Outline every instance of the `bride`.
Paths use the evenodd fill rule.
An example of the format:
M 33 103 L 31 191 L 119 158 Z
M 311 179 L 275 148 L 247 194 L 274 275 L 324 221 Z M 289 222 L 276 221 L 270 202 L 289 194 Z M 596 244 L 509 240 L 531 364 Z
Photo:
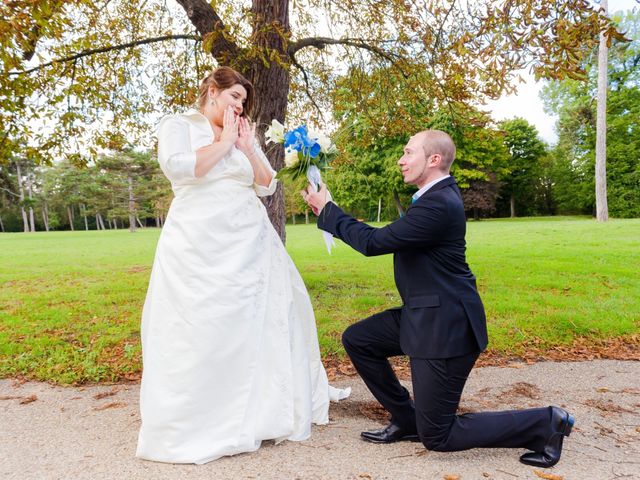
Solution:
M 321 361 L 312 306 L 302 280 L 270 222 L 259 196 L 272 195 L 276 186 L 275 174 L 257 143 L 246 116 L 253 104 L 253 87 L 243 76 L 229 67 L 220 67 L 205 78 L 200 87 L 199 110 L 163 117 L 158 129 L 158 160 L 173 189 L 174 198 L 158 243 L 142 318 L 143 373 L 140 394 L 141 424 L 136 457 L 163 462 L 203 464 L 223 456 L 258 450 L 262 440 L 304 440 L 310 437 L 311 423 L 327 424 L 329 400 L 344 398 L 349 393 L 331 388 Z

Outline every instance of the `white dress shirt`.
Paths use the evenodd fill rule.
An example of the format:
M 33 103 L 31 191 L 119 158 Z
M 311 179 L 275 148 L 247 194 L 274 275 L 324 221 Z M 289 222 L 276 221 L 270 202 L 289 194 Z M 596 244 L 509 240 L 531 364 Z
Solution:
M 419 190 L 412 196 L 412 204 L 416 201 L 425 193 L 436 184 L 441 181 L 445 179 L 450 177 L 450 175 L 448 174 L 444 176 L 436 179 L 430 182 L 424 186 Z

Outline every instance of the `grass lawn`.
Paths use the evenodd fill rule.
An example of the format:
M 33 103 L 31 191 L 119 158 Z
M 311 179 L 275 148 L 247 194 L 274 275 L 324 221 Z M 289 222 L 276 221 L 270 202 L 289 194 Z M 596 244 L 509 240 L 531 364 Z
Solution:
M 0 377 L 16 375 L 62 383 L 108 381 L 135 377 L 140 370 L 139 319 L 159 230 L 149 229 L 132 234 L 127 231 L 0 234 Z M 476 276 L 489 320 L 490 348 L 493 352 L 520 355 L 530 348 L 543 349 L 573 344 L 577 338 L 587 342 L 620 338 L 636 338 L 640 328 L 640 220 L 614 220 L 604 225 L 587 218 L 560 218 L 497 220 L 468 223 L 468 260 Z M 322 351 L 324 355 L 343 354 L 339 336 L 348 324 L 400 302 L 394 286 L 391 256 L 365 258 L 341 243 L 330 257 L 326 252 L 320 234 L 313 225 L 288 226 L 287 246 L 306 283 L 314 302 Z

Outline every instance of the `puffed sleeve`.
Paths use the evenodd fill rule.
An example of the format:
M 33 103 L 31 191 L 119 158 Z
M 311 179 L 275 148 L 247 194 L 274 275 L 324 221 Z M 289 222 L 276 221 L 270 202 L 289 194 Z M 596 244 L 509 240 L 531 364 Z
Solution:
M 254 143 L 254 148 L 257 155 L 268 168 L 272 175 L 271 183 L 267 186 L 260 185 L 255 182 L 253 186 L 256 192 L 257 196 L 262 197 L 271 195 L 275 192 L 277 185 L 276 175 L 276 171 L 272 168 L 266 156 L 260 147 L 256 139 Z
M 158 129 L 158 160 L 161 168 L 166 177 L 172 182 L 195 179 L 196 152 L 192 150 L 190 141 L 189 128 L 187 121 L 175 115 L 170 115 L 163 118 L 160 123 Z

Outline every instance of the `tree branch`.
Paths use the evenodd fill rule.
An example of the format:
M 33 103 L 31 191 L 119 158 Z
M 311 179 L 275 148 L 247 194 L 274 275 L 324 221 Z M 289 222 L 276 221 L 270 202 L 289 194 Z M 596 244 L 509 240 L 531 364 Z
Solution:
M 6 188 L 2 187 L 0 187 L 0 190 L 4 191 L 8 193 L 13 196 L 17 197 L 18 199 L 20 196 L 20 195 L 13 192 Z
M 302 72 L 305 84 L 305 92 L 307 96 L 315 108 L 321 116 L 324 114 L 316 102 L 311 93 L 310 86 L 307 73 L 300 63 L 296 60 L 295 56 L 292 56 L 291 59 L 292 64 L 296 67 Z
M 211 46 L 211 53 L 221 64 L 228 64 L 231 60 L 240 56 L 240 49 L 237 44 L 230 40 L 226 34 L 226 28 L 222 20 L 209 2 L 202 0 L 176 0 L 184 9 L 189 19 L 196 29 L 204 39 L 215 32 Z
M 54 60 L 26 70 L 9 72 L 9 75 L 21 75 L 30 73 L 47 67 L 57 63 L 64 63 L 78 60 L 78 59 L 100 53 L 122 50 L 142 45 L 177 39 L 189 39 L 197 41 L 202 41 L 201 37 L 197 35 L 192 35 L 185 34 L 181 35 L 169 35 L 139 40 L 118 45 L 108 46 L 87 50 L 59 59 Z
M 369 51 L 387 60 L 397 67 L 396 60 L 399 56 L 394 59 L 393 55 L 373 45 L 362 39 L 353 39 L 351 38 L 337 39 L 326 37 L 308 37 L 289 44 L 287 51 L 288 55 L 293 59 L 296 52 L 307 47 L 314 47 L 321 50 L 328 45 L 342 45 L 354 47 Z M 404 72 L 400 71 L 406 76 Z

